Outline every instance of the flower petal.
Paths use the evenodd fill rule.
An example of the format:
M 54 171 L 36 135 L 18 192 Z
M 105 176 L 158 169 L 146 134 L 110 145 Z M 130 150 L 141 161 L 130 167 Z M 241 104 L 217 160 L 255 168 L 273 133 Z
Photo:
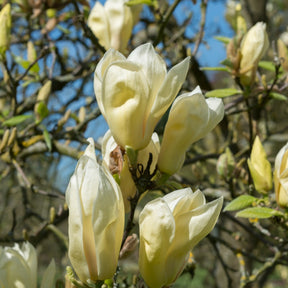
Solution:
M 175 223 L 171 212 L 166 202 L 162 199 L 158 198 L 146 204 L 139 217 L 140 233 L 139 267 L 142 276 L 149 287 L 163 287 L 166 282 L 167 274 L 164 268 L 165 266 L 167 254 L 167 250 L 171 244 L 175 235 Z
M 144 119 L 147 112 L 147 105 L 149 94 L 149 90 L 145 76 L 139 66 L 131 62 L 117 62 L 112 64 L 106 72 L 103 81 L 103 97 L 102 101 L 105 108 L 106 119 L 112 134 L 117 143 L 123 147 L 128 146 L 132 147 L 135 150 L 141 149 L 147 146 L 150 140 L 148 137 L 144 139 Z
M 99 42 L 105 49 L 109 49 L 110 47 L 110 30 L 108 18 L 106 14 L 105 10 L 103 6 L 100 2 L 97 1 L 90 13 L 88 18 L 87 23 L 90 28 L 94 34 L 99 40 Z

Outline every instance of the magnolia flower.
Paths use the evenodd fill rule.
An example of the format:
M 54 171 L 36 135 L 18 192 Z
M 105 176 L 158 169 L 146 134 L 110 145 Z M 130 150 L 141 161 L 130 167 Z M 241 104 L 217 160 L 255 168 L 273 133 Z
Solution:
M 257 71 L 258 64 L 260 60 L 266 52 L 269 46 L 269 41 L 268 36 L 266 30 L 266 24 L 262 22 L 258 22 L 249 30 L 242 41 L 240 51 L 241 55 L 240 68 L 240 82 L 245 86 L 252 85 L 255 79 L 256 69 Z
M 248 165 L 254 184 L 256 190 L 261 193 L 266 193 L 270 190 L 272 189 L 272 174 L 271 165 L 267 158 L 265 151 L 258 136 L 257 136 L 254 141 L 251 153 L 251 157 L 247 161 Z
M 82 282 L 87 283 L 90 281 L 104 280 L 112 277 L 116 270 L 124 227 L 124 207 L 120 189 L 113 177 L 107 170 L 105 166 L 100 166 L 97 162 L 94 147 L 94 142 L 92 138 L 88 138 L 89 145 L 79 160 L 75 171 L 70 180 L 66 193 L 66 199 L 69 209 L 69 255 L 70 260 L 75 271 Z
M 7 49 L 8 49 L 10 44 L 11 24 L 11 6 L 9 3 L 5 5 L 0 12 L 0 54 L 4 54 Z
M 136 191 L 136 187 L 129 170 L 129 161 L 127 155 L 120 149 L 112 135 L 109 129 L 104 136 L 102 144 L 103 165 L 105 165 L 109 169 L 112 174 L 119 174 L 119 183 L 121 190 L 124 202 L 125 212 L 130 212 L 130 203 L 129 199 L 134 198 Z M 142 165 L 144 170 L 146 168 L 149 157 L 149 153 L 152 153 L 152 163 L 150 167 L 150 173 L 152 174 L 156 166 L 160 149 L 159 137 L 158 137 L 157 133 L 153 133 L 151 140 L 147 147 L 142 150 L 138 151 L 137 163 Z
M 130 7 L 126 5 L 124 0 L 106 0 L 104 7 L 98 0 L 92 9 L 88 18 L 88 25 L 94 34 L 99 40 L 100 44 L 106 49 L 113 48 L 124 53 L 132 33 L 133 25 L 138 21 L 138 17 L 141 11 L 142 7 L 141 5 L 138 5 Z
M 284 207 L 288 207 L 288 142 L 278 153 L 275 159 L 274 181 L 275 188 L 276 200 L 279 205 Z
M 103 57 L 96 67 L 94 81 L 94 88 L 98 105 L 108 124 L 115 141 L 122 147 L 129 146 L 135 150 L 139 150 L 145 148 L 149 143 L 155 127 L 157 123 L 172 103 L 184 81 L 188 70 L 189 62 L 189 57 L 174 67 L 167 73 L 165 63 L 158 54 L 156 54 L 151 44 L 145 44 L 138 47 L 131 53 L 127 59 L 120 53 L 112 49 L 105 53 Z
M 190 250 L 212 230 L 218 218 L 224 198 L 220 198 L 207 204 L 203 193 L 198 189 L 194 194 L 190 188 L 177 190 L 167 195 L 162 198 L 158 198 L 146 204 L 139 217 L 140 233 L 140 240 L 139 263 L 140 272 L 145 281 L 150 288 L 156 288 L 167 287 L 175 282 L 177 278 L 182 272 L 187 262 Z
M 185 158 L 185 154 L 190 145 L 203 137 L 215 127 L 222 119 L 224 115 L 224 108 L 222 100 L 218 98 L 210 98 L 205 100 L 199 87 L 199 86 L 191 92 L 180 95 L 174 102 L 170 111 L 168 120 L 165 128 L 162 142 L 158 162 L 158 168 L 163 172 L 171 175 L 178 171 L 183 165 Z
M 6 288 L 25 288 L 23 287 L 36 288 L 37 286 L 37 254 L 35 249 L 28 241 L 22 244 L 21 248 L 17 242 L 13 247 L 0 247 L 0 287 Z M 55 264 L 53 259 L 50 264 L 44 273 L 42 280 L 41 288 L 50 288 L 54 286 Z

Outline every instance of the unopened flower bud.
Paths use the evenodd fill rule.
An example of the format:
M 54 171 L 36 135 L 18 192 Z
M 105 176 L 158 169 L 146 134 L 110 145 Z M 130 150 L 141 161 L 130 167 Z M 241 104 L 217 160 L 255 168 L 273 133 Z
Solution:
M 249 30 L 242 41 L 240 50 L 241 54 L 240 70 L 239 71 L 241 84 L 244 86 L 252 85 L 254 82 L 257 68 L 260 60 L 266 52 L 269 46 L 269 41 L 268 36 L 266 30 L 266 24 L 262 22 L 258 22 Z
M 230 149 L 228 147 L 225 149 L 225 153 L 221 154 L 219 158 L 218 159 L 216 169 L 217 167 L 217 171 L 220 176 L 227 181 L 229 181 L 233 175 L 235 169 L 235 165 L 236 165 L 234 157 Z
M 9 3 L 5 5 L 0 12 L 0 54 L 2 54 L 3 55 L 9 47 L 10 43 L 11 31 L 11 6 Z
M 256 190 L 261 193 L 266 193 L 270 190 L 272 189 L 272 174 L 271 165 L 267 158 L 265 151 L 258 136 L 257 136 L 254 141 L 252 149 L 250 158 L 247 161 L 248 165 L 254 184 Z

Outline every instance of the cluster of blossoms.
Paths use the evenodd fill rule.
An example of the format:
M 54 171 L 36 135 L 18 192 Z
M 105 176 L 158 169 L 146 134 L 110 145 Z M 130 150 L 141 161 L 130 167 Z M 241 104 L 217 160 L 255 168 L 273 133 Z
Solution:
M 94 86 L 98 105 L 110 128 L 104 137 L 102 143 L 102 165 L 97 162 L 93 138 L 88 139 L 89 145 L 80 159 L 66 191 L 66 198 L 69 209 L 69 256 L 74 270 L 83 283 L 111 278 L 116 270 L 123 237 L 125 215 L 130 209 L 130 201 L 139 191 L 139 184 L 130 170 L 140 166 L 149 170 L 147 174 L 157 181 L 161 174 L 167 177 L 178 171 L 183 165 L 186 151 L 191 144 L 203 137 L 220 122 L 224 114 L 223 102 L 218 98 L 205 99 L 198 86 L 193 92 L 183 94 L 175 99 L 185 79 L 189 66 L 189 57 L 167 72 L 166 64 L 156 52 L 151 44 L 145 44 L 136 48 L 127 58 L 114 49 L 108 50 L 98 64 L 95 71 Z M 165 287 L 173 284 L 185 267 L 191 249 L 214 228 L 222 207 L 222 197 L 207 204 L 203 193 L 198 190 L 194 192 L 189 188 L 177 190 L 146 204 L 139 217 L 139 270 L 147 285 L 152 288 Z M 158 136 L 154 131 L 156 125 L 170 106 L 171 108 L 161 143 Z M 149 184 L 142 192 L 149 189 Z M 158 173 L 152 173 L 156 169 Z

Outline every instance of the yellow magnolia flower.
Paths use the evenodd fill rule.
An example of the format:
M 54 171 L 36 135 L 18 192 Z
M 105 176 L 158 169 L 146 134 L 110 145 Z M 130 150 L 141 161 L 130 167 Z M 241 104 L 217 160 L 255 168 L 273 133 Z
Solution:
M 8 49 L 10 44 L 11 24 L 11 6 L 9 3 L 5 5 L 0 12 L 0 54 L 4 54 L 7 49 Z
M 103 165 L 105 165 L 110 170 L 112 174 L 118 174 L 119 178 L 120 186 L 124 202 L 125 210 L 126 213 L 130 211 L 130 203 L 129 199 L 134 197 L 136 192 L 136 187 L 129 170 L 129 163 L 128 158 L 126 154 L 122 155 L 116 154 L 113 153 L 118 153 L 117 147 L 119 147 L 115 141 L 109 129 L 104 136 L 102 144 Z M 157 133 L 153 133 L 151 140 L 147 147 L 142 150 L 138 151 L 137 163 L 143 165 L 143 169 L 145 170 L 149 157 L 149 153 L 152 153 L 152 163 L 150 169 L 151 175 L 156 167 L 156 166 L 160 149 L 159 137 L 158 137 Z
M 157 288 L 168 287 L 175 282 L 177 278 L 182 272 L 188 260 L 191 249 L 211 231 L 215 225 L 221 210 L 224 198 L 220 198 L 207 204 L 203 193 L 198 189 L 194 194 L 190 188 L 185 189 L 177 190 L 167 195 L 162 198 L 158 198 L 146 204 L 139 217 L 140 233 L 140 240 L 139 263 L 140 272 L 145 281 L 150 288 Z
M 284 207 L 288 207 L 288 142 L 278 153 L 275 159 L 274 181 L 275 191 L 277 204 Z
M 133 25 L 136 24 L 137 20 L 143 6 L 139 5 L 130 7 L 126 5 L 124 0 L 106 0 L 104 7 L 98 0 L 92 9 L 89 15 L 88 20 L 88 25 L 94 34 L 99 40 L 100 44 L 106 49 L 113 48 L 122 52 L 125 52 L 127 45 L 132 33 Z
M 66 193 L 66 199 L 69 209 L 69 228 L 68 232 L 69 236 L 69 257 L 72 265 L 76 273 L 82 282 L 87 283 L 89 279 L 93 281 L 100 280 L 104 280 L 112 277 L 116 270 L 123 233 L 124 227 L 124 206 L 121 192 L 119 187 L 105 166 L 101 166 L 97 163 L 94 146 L 94 140 L 91 138 L 87 140 L 91 143 L 86 149 L 83 156 L 79 159 L 76 169 L 70 180 Z
M 6 247 L 2 248 L 0 245 L 0 287 L 6 288 L 25 288 L 23 287 L 36 288 L 37 286 L 37 254 L 35 248 L 28 242 L 24 242 L 20 248 L 19 243 L 15 243 L 13 247 Z M 54 287 L 54 279 L 56 270 L 55 267 L 55 262 L 52 260 L 50 264 L 43 274 L 41 288 L 49 288 Z
M 174 102 L 171 108 L 165 129 L 161 146 L 158 162 L 158 166 L 161 171 L 170 175 L 171 175 L 178 171 L 183 165 L 185 158 L 185 154 L 190 145 L 203 137 L 214 128 L 222 119 L 224 115 L 224 108 L 222 100 L 218 98 L 210 98 L 205 100 L 199 87 L 199 86 L 191 92 L 180 95 Z
M 138 47 L 131 53 L 127 59 L 120 53 L 112 49 L 105 53 L 103 57 L 96 67 L 94 79 L 94 88 L 98 105 L 108 124 L 115 141 L 124 148 L 128 146 L 135 150 L 139 150 L 145 148 L 149 143 L 155 127 L 158 122 L 171 104 L 179 91 L 185 79 L 189 65 L 189 57 L 174 67 L 167 74 L 166 64 L 156 52 L 151 44 L 145 44 Z
M 249 30 L 242 41 L 240 51 L 241 55 L 240 68 L 240 82 L 245 86 L 252 85 L 254 82 L 257 68 L 260 60 L 266 52 L 269 46 L 269 41 L 268 36 L 266 30 L 266 24 L 262 22 L 258 22 Z
M 271 165 L 267 158 L 265 151 L 258 136 L 257 136 L 254 141 L 252 149 L 250 158 L 247 161 L 248 165 L 254 184 L 256 190 L 261 193 L 268 193 L 268 191 L 272 189 L 272 174 Z

